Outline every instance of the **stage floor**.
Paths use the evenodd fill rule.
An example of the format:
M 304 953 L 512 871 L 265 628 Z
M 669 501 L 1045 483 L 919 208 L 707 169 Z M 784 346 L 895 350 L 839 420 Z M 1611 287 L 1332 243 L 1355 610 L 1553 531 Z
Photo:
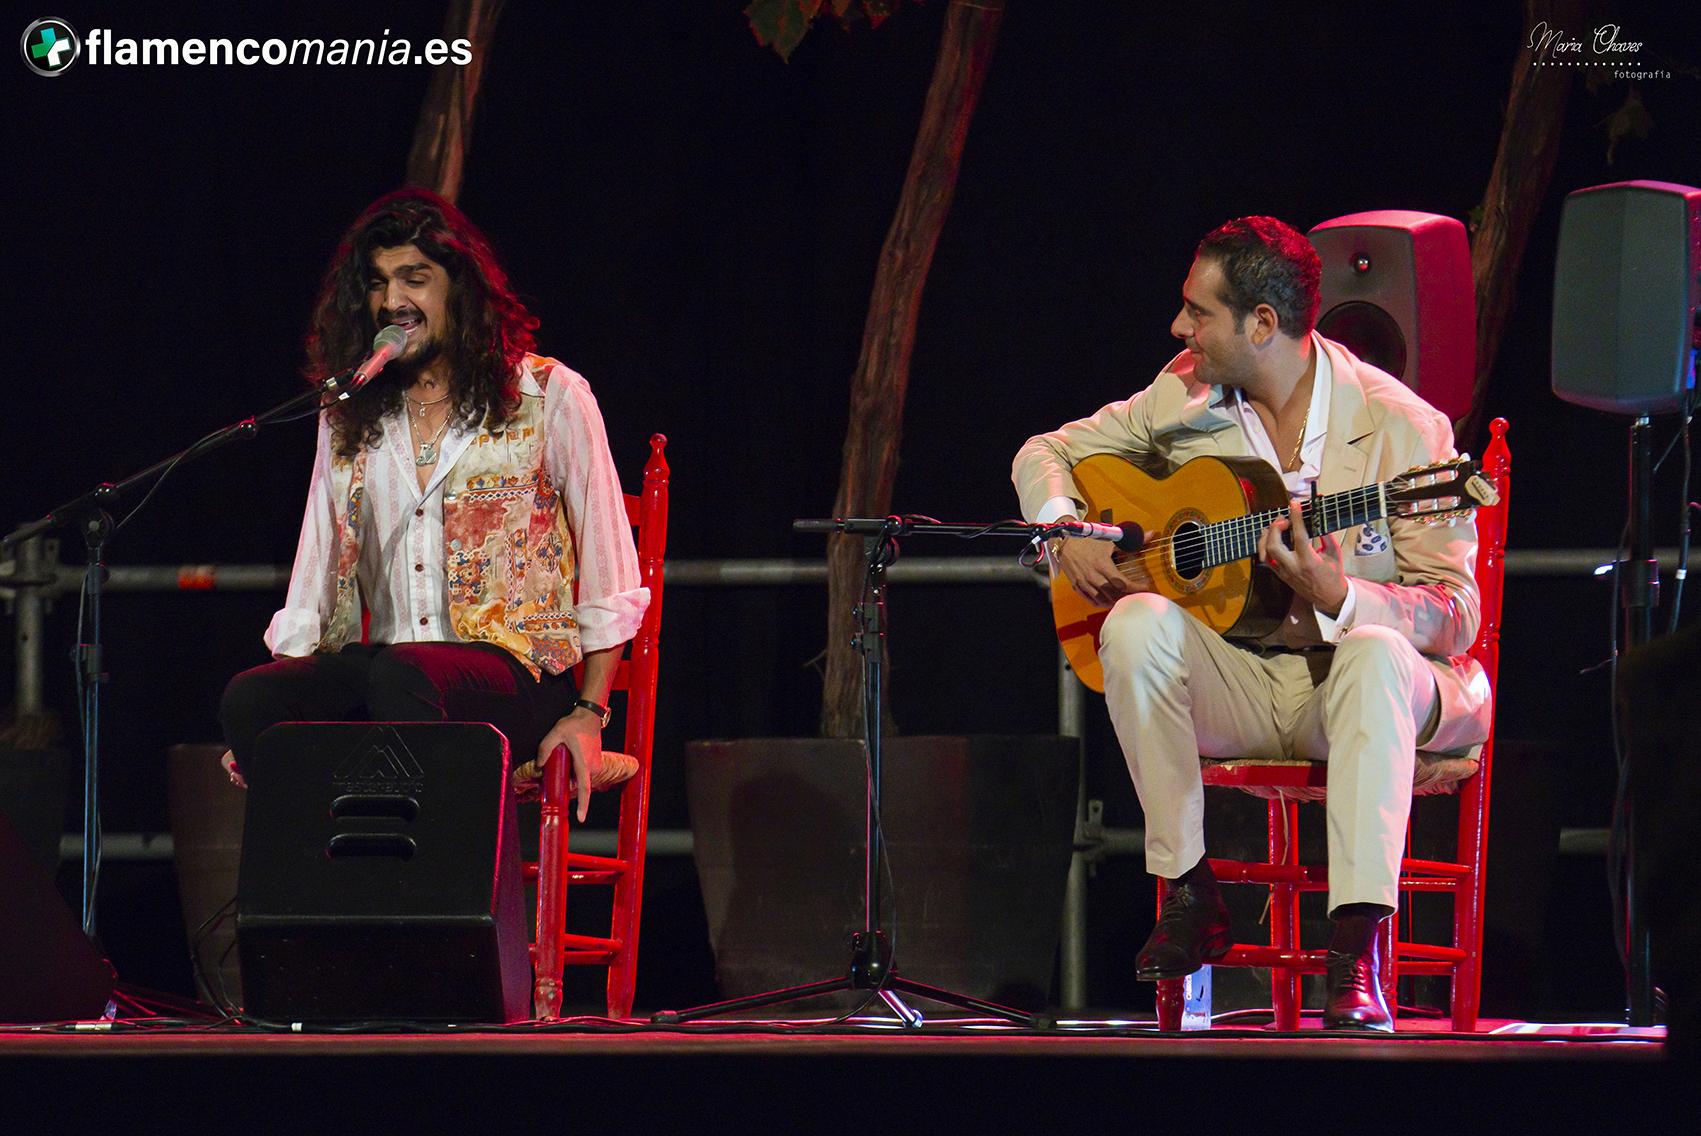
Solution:
M 592 1018 L 500 1029 L 470 1027 L 408 1032 L 270 1032 L 226 1025 L 113 1024 L 0 1030 L 0 1115 L 53 1119 L 7 1130 L 71 1131 L 71 1116 L 86 1110 L 122 1131 L 182 1130 L 215 1114 L 222 1131 L 369 1127 L 388 1132 L 458 1116 L 453 1125 L 484 1136 L 492 1122 L 626 1123 L 643 1120 L 647 1131 L 867 1131 L 871 1127 L 952 1131 L 1047 1131 L 1100 1118 L 1126 1126 L 1283 1126 L 1338 1111 L 1344 1101 L 1374 1102 L 1380 1132 L 1561 1132 L 1688 1107 L 1689 1079 L 1664 1056 L 1663 1029 L 1489 1022 L 1469 1036 L 1437 1032 L 1429 1021 L 1409 1021 L 1395 1037 L 1310 1033 L 1276 1035 L 1258 1027 L 1165 1035 L 1132 1023 L 1093 1022 L 1029 1032 L 982 1020 L 939 1018 L 914 1031 L 879 1021 L 831 1026 L 794 1020 L 738 1020 L 665 1027 Z
M 899 1054 L 962 1057 L 1021 1054 L 1030 1057 L 1127 1056 L 1479 1061 L 1566 1060 L 1661 1061 L 1664 1027 L 1641 1029 L 1606 1023 L 1548 1024 L 1485 1020 L 1474 1034 L 1453 1033 L 1424 1020 L 1404 1020 L 1397 1035 L 1321 1033 L 1314 1014 L 1304 1016 L 1299 1034 L 1281 1034 L 1256 1026 L 1174 1034 L 1158 1033 L 1152 1024 L 1114 1020 L 1066 1021 L 1051 1029 L 1025 1031 L 988 1018 L 933 1018 L 918 1029 L 903 1029 L 888 1019 L 866 1018 L 833 1025 L 824 1019 L 729 1019 L 660 1027 L 641 1020 L 571 1019 L 555 1024 L 525 1023 L 509 1027 L 445 1026 L 439 1028 L 307 1027 L 298 1032 L 225 1024 L 167 1024 L 145 1019 L 52 1026 L 0 1027 L 0 1058 L 183 1055 L 265 1056 L 392 1055 L 513 1055 L 576 1054 L 723 1057 L 741 1054 L 879 1056 Z

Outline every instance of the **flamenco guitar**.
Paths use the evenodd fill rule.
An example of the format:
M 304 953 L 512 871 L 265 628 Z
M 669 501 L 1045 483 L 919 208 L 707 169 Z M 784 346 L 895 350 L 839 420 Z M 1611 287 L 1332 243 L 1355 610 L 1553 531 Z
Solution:
M 1267 462 L 1252 458 L 1197 457 L 1160 479 L 1120 457 L 1101 453 L 1076 464 L 1072 473 L 1090 520 L 1140 526 L 1146 537 L 1137 551 L 1112 553 L 1119 570 L 1140 588 L 1166 597 L 1227 638 L 1260 638 L 1274 631 L 1291 606 L 1291 592 L 1272 569 L 1255 562 L 1259 539 L 1270 523 L 1287 513 L 1289 495 L 1281 478 Z M 1455 517 L 1499 499 L 1477 462 L 1466 458 L 1410 470 L 1387 482 L 1311 498 L 1302 509 L 1307 532 L 1316 537 L 1394 516 L 1431 523 Z M 1103 674 L 1097 655 L 1098 633 L 1108 611 L 1081 596 L 1060 571 L 1051 580 L 1051 600 L 1057 633 L 1070 664 L 1087 687 L 1103 692 Z

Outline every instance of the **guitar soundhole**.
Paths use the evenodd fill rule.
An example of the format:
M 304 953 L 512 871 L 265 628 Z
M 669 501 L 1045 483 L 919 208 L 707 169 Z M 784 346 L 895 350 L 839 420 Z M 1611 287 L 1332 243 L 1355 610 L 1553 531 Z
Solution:
M 1172 536 L 1173 563 L 1175 572 L 1180 579 L 1190 582 L 1198 578 L 1206 569 L 1206 549 L 1200 525 L 1194 522 L 1184 522 L 1176 527 Z

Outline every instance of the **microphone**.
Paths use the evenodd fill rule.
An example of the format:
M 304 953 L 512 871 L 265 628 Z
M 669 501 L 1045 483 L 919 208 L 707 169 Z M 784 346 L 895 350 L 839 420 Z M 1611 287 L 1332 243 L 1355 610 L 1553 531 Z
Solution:
M 378 332 L 374 339 L 371 353 L 357 367 L 349 383 L 350 393 L 359 389 L 379 373 L 389 361 L 404 351 L 407 343 L 407 333 L 398 326 L 391 324 Z
M 348 398 L 373 378 L 393 359 L 405 350 L 407 342 L 407 333 L 392 323 L 379 331 L 373 340 L 372 351 L 350 372 L 345 372 L 343 376 L 334 376 L 326 381 L 324 385 L 327 391 L 336 392 L 339 400 Z M 347 380 L 346 388 L 340 389 L 344 376 Z
M 1130 552 L 1137 551 L 1145 544 L 1145 532 L 1139 524 L 1132 522 L 1113 524 L 1076 520 L 1055 521 L 1055 526 L 1062 535 L 1077 538 L 1113 542 L 1119 550 Z

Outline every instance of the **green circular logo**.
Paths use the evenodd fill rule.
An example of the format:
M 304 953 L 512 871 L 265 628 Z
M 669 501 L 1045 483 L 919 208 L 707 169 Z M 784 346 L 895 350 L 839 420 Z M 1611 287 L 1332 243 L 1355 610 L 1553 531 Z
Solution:
M 67 22 L 57 18 L 45 18 L 34 21 L 26 28 L 21 42 L 23 58 L 27 65 L 38 74 L 51 77 L 59 75 L 70 68 L 80 54 L 80 39 Z

